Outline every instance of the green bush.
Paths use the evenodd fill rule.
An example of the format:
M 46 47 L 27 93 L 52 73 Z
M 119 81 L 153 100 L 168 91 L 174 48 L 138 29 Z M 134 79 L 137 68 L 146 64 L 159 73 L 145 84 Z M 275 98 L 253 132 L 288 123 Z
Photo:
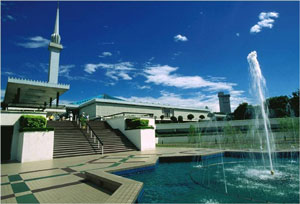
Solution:
M 81 125 L 82 126 L 84 126 L 82 127 L 86 126 L 87 119 L 84 117 L 80 117 L 80 120 L 79 118 Z
M 127 119 L 125 120 L 126 128 L 127 129 L 153 129 L 153 127 L 148 125 L 149 124 L 149 120 L 141 119 L 137 118 L 133 118 L 131 119 Z
M 47 122 L 46 118 L 43 116 L 26 115 L 22 115 L 20 119 L 20 127 L 21 129 L 26 128 L 46 128 Z
M 171 116 L 170 118 L 172 122 L 175 122 L 173 123 L 177 122 L 177 118 L 175 116 Z
M 183 122 L 183 118 L 180 114 L 180 116 L 178 116 L 178 122 L 182 123 Z

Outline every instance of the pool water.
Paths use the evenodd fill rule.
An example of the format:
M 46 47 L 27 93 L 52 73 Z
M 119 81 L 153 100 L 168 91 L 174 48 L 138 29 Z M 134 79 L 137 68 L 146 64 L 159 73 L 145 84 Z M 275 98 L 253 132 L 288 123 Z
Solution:
M 283 203 L 299 203 L 299 159 L 277 158 L 275 165 L 275 174 L 271 175 L 267 167 L 263 166 L 263 161 L 259 160 L 219 157 L 200 161 L 190 162 L 160 163 L 155 170 L 127 175 L 125 177 L 139 181 L 144 182 L 144 194 L 140 202 L 145 203 L 264 203 L 268 202 Z

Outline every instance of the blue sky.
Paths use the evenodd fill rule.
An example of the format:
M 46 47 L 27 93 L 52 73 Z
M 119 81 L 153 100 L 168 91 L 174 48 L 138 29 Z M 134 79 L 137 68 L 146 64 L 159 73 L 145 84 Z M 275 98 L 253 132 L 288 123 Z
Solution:
M 247 56 L 251 51 L 256 51 L 262 72 L 266 79 L 268 88 L 267 97 L 289 95 L 299 88 L 299 2 L 60 2 L 60 30 L 61 42 L 64 47 L 60 56 L 60 70 L 59 83 L 70 84 L 72 88 L 61 97 L 63 102 L 72 102 L 105 93 L 114 96 L 133 101 L 141 101 L 202 108 L 207 106 L 215 111 L 219 111 L 217 94 L 220 90 L 231 94 L 232 110 L 241 102 L 255 103 L 249 91 L 250 83 Z M 1 94 L 3 98 L 8 76 L 47 81 L 49 61 L 48 43 L 54 28 L 57 2 L 3 2 L 1 8 L 1 56 L 2 60 L 1 71 Z

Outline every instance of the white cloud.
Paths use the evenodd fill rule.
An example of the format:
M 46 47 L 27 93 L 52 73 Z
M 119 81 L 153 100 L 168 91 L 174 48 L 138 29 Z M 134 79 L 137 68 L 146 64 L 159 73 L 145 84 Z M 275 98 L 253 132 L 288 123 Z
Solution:
M 231 88 L 237 84 L 232 83 L 220 82 L 211 81 L 204 79 L 200 76 L 182 76 L 172 72 L 178 71 L 178 67 L 173 67 L 166 65 L 160 66 L 162 65 L 152 65 L 154 66 L 147 67 L 144 71 L 144 76 L 147 78 L 146 83 L 153 83 L 157 85 L 161 85 L 174 87 L 186 89 L 205 88 L 208 91 L 229 90 L 233 90 L 233 88 Z
M 51 41 L 40 36 L 34 36 L 36 37 L 27 38 L 28 42 L 22 43 L 17 43 L 17 45 L 27 48 L 36 48 L 47 47 L 50 42 Z
M 112 56 L 112 53 L 110 52 L 102 52 L 101 56 L 100 54 L 99 57 L 104 58 L 104 57 L 108 57 Z
M 205 95 L 201 93 L 194 93 L 193 92 L 192 97 L 183 97 L 182 95 L 168 92 L 164 91 L 160 91 L 160 96 L 156 98 L 152 97 L 138 97 L 134 96 L 130 97 L 117 97 L 125 100 L 135 102 L 148 103 L 166 105 L 171 105 L 177 107 L 187 107 L 203 109 L 207 106 L 213 111 L 215 112 L 219 112 L 219 101 L 218 97 L 216 93 L 212 94 L 207 94 Z M 229 93 L 231 94 L 230 100 L 231 98 L 231 107 L 232 113 L 235 109 L 240 103 L 249 101 L 248 99 L 242 96 L 243 91 L 234 91 Z
M 129 72 L 135 70 L 132 63 L 128 62 L 119 62 L 121 63 L 111 64 L 100 63 L 98 64 L 86 64 L 84 70 L 86 72 L 90 74 L 94 73 L 98 68 L 101 68 L 106 70 L 106 71 L 105 75 L 115 80 L 117 80 L 120 78 L 124 80 L 132 80 L 132 78 L 133 77 L 129 76 Z
M 259 15 L 259 17 L 260 21 L 256 24 L 250 28 L 250 33 L 257 33 L 261 32 L 262 28 L 266 27 L 271 29 L 272 28 L 275 21 L 273 18 L 277 18 L 279 17 L 279 13 L 275 12 L 261 12 Z
M 141 85 L 137 85 L 137 88 L 142 90 L 145 89 L 151 89 L 151 87 L 146 85 L 140 86 Z
M 174 40 L 175 42 L 180 41 L 184 42 L 189 40 L 187 38 L 186 36 L 183 36 L 179 34 L 175 36 L 174 35 Z

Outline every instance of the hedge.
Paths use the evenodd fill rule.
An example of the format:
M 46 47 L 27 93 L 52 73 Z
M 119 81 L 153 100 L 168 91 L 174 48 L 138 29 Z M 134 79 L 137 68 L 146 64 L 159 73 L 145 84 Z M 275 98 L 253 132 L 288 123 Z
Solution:
M 22 115 L 20 119 L 20 129 L 29 128 L 46 128 L 47 122 L 46 118 L 43 116 L 26 115 Z
M 28 132 L 43 131 L 54 131 L 54 128 L 53 127 L 39 128 L 23 127 L 25 128 L 21 128 L 20 127 L 19 132 Z
M 153 129 L 153 127 L 148 125 L 149 124 L 149 120 L 140 119 L 138 118 L 134 118 L 132 119 L 127 119 L 125 120 L 126 128 L 127 130 L 134 129 Z

